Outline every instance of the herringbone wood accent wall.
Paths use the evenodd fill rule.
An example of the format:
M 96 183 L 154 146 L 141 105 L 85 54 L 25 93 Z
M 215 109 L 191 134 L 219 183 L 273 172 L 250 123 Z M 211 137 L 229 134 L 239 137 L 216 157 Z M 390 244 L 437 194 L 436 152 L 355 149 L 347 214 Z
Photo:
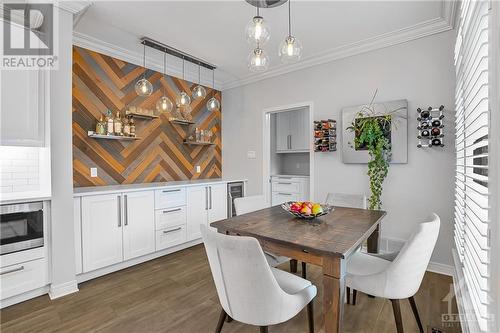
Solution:
M 205 104 L 214 92 L 220 101 L 220 92 L 207 88 L 207 96 L 205 100 L 196 100 L 192 102 L 192 114 L 195 125 L 185 126 L 170 123 L 166 114 L 152 120 L 135 119 L 137 136 L 142 139 L 133 141 L 95 139 L 87 136 L 87 130 L 95 130 L 96 121 L 110 109 L 115 115 L 117 110 L 124 114 L 127 107 L 132 105 L 154 110 L 157 101 L 162 95 L 162 86 L 172 101 L 181 89 L 190 94 L 195 84 L 170 76 L 165 78 L 161 73 L 146 69 L 146 76 L 155 88 L 153 94 L 148 97 L 138 97 L 134 89 L 135 82 L 144 74 L 144 68 L 95 52 L 75 46 L 73 52 L 73 171 L 74 187 L 171 181 L 221 177 L 221 111 L 209 112 Z M 189 146 L 182 142 L 196 127 L 213 132 L 212 142 L 216 144 L 212 146 Z M 98 168 L 98 177 L 90 177 L 90 167 Z M 201 173 L 196 173 L 196 165 L 201 166 Z

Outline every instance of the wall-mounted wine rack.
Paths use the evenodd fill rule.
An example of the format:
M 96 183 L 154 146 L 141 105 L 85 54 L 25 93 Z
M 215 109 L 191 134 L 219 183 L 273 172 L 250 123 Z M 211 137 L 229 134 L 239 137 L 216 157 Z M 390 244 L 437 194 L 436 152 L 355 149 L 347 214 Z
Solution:
M 434 108 L 430 107 L 425 110 L 418 108 L 417 111 L 418 114 L 417 119 L 418 124 L 417 127 L 417 137 L 418 141 L 417 148 L 444 147 L 444 113 L 443 115 L 444 106 L 442 105 L 438 108 Z
M 322 152 L 337 151 L 337 125 L 336 120 L 328 119 L 329 120 L 314 121 L 314 152 Z

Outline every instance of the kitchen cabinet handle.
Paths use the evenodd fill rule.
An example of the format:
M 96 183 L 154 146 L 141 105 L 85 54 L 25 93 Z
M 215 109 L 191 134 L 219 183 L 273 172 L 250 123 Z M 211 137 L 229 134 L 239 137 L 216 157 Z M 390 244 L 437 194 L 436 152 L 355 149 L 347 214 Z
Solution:
M 208 210 L 208 187 L 205 187 L 205 209 Z
M 117 196 L 118 202 L 118 227 L 121 227 L 121 218 L 122 220 L 121 215 L 121 196 L 119 195 Z
M 210 185 L 209 189 L 210 199 L 210 208 L 208 209 L 212 209 L 212 188 Z
M 125 220 L 124 225 L 127 226 L 128 224 L 128 213 L 127 208 L 128 204 L 127 195 L 124 195 L 124 222 Z
M 280 195 L 285 195 L 290 196 L 293 194 L 289 193 L 277 193 Z
M 165 210 L 164 209 L 163 214 L 171 213 L 173 212 L 180 211 L 183 209 L 181 208 L 175 208 L 177 209 Z
M 165 193 L 178 192 L 182 189 L 174 189 L 170 190 L 164 190 L 161 192 Z
M 22 266 L 9 270 L 2 272 L 0 274 L 1 275 L 12 273 L 24 270 L 24 266 Z
M 291 185 L 294 183 L 288 182 L 279 182 L 276 184 L 285 185 Z
M 182 227 L 177 227 L 177 228 L 169 230 L 164 230 L 163 233 L 166 234 L 177 231 L 182 229 Z

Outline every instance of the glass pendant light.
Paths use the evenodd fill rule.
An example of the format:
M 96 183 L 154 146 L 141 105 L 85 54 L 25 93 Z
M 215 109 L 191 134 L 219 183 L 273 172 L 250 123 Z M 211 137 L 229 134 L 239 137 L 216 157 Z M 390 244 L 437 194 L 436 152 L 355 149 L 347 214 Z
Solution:
M 258 44 L 263 45 L 269 40 L 270 36 L 270 32 L 266 22 L 263 18 L 259 13 L 259 7 L 257 7 L 257 15 L 253 17 L 251 21 L 247 25 L 245 29 L 246 38 L 248 43 L 252 45 Z
M 185 92 L 183 91 L 177 96 L 176 101 L 176 103 L 177 107 L 182 108 L 183 108 L 191 104 L 191 99 L 189 95 Z M 185 60 L 183 57 L 182 62 L 182 68 L 183 68 L 182 72 L 183 72 L 182 78 L 184 81 L 185 65 Z
M 250 71 L 255 72 L 262 72 L 268 69 L 269 63 L 269 58 L 265 52 L 261 49 L 259 44 L 257 44 L 257 47 L 252 51 L 248 57 L 248 67 Z
M 143 60 L 143 64 L 144 70 L 143 78 L 136 82 L 135 86 L 135 90 L 138 95 L 144 97 L 149 96 L 151 95 L 153 91 L 153 87 L 151 83 L 146 79 L 146 70 L 147 72 L 145 60 L 146 62 L 146 54 L 145 56 L 146 50 L 146 45 L 144 44 Z
M 208 110 L 208 111 L 212 112 L 220 109 L 220 103 L 215 96 L 215 85 L 214 72 L 214 68 L 212 71 L 213 76 L 212 81 L 212 98 L 207 102 L 206 106 Z
M 289 0 L 288 3 L 289 8 L 288 9 L 288 35 L 282 43 L 280 44 L 279 53 L 282 63 L 293 63 L 299 61 L 302 55 L 302 44 L 297 38 L 292 35 L 291 30 L 291 13 L 290 6 L 291 0 Z
M 198 66 L 198 70 L 199 68 L 198 75 L 198 84 L 193 90 L 193 98 L 196 99 L 204 99 L 206 96 L 206 89 L 200 84 L 201 80 L 201 67 L 199 63 Z
M 163 86 L 163 96 L 157 101 L 156 106 L 157 110 L 161 112 L 170 112 L 172 111 L 174 106 L 171 100 L 167 97 L 165 92 L 165 88 Z M 167 67 L 166 62 L 167 64 L 167 54 L 165 51 L 164 56 L 164 69 L 163 71 L 164 77 L 166 80 Z

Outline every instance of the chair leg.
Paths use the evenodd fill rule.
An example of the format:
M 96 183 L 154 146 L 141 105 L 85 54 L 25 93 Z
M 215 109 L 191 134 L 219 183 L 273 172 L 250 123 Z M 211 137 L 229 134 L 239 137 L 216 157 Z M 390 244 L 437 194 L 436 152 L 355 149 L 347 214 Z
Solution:
M 357 290 L 355 289 L 353 289 L 353 301 L 352 305 L 356 305 Z
M 396 324 L 397 332 L 398 333 L 403 333 L 403 327 L 401 314 L 400 305 L 399 299 L 391 299 L 394 315 Z
M 224 324 L 225 320 L 227 316 L 226 312 L 222 308 L 220 315 L 215 332 L 216 333 L 220 333 Z
M 418 310 L 413 296 L 409 298 L 409 300 L 410 304 L 419 329 L 419 332 L 422 333 L 424 332 L 420 317 L 419 316 Z
M 311 300 L 307 306 L 307 310 L 308 322 L 309 333 L 314 333 L 314 311 L 313 300 Z
M 297 264 L 298 264 L 297 260 L 293 259 L 291 259 L 290 262 L 290 272 L 293 273 L 297 273 Z
M 268 327 L 266 326 L 260 326 L 260 333 L 268 333 Z
M 302 270 L 302 278 L 305 279 L 307 278 L 307 264 L 305 262 L 301 262 Z
M 227 315 L 226 322 L 229 323 L 233 321 L 232 317 L 228 316 Z
M 346 287 L 347 300 L 347 304 L 350 304 L 350 288 L 348 287 Z

